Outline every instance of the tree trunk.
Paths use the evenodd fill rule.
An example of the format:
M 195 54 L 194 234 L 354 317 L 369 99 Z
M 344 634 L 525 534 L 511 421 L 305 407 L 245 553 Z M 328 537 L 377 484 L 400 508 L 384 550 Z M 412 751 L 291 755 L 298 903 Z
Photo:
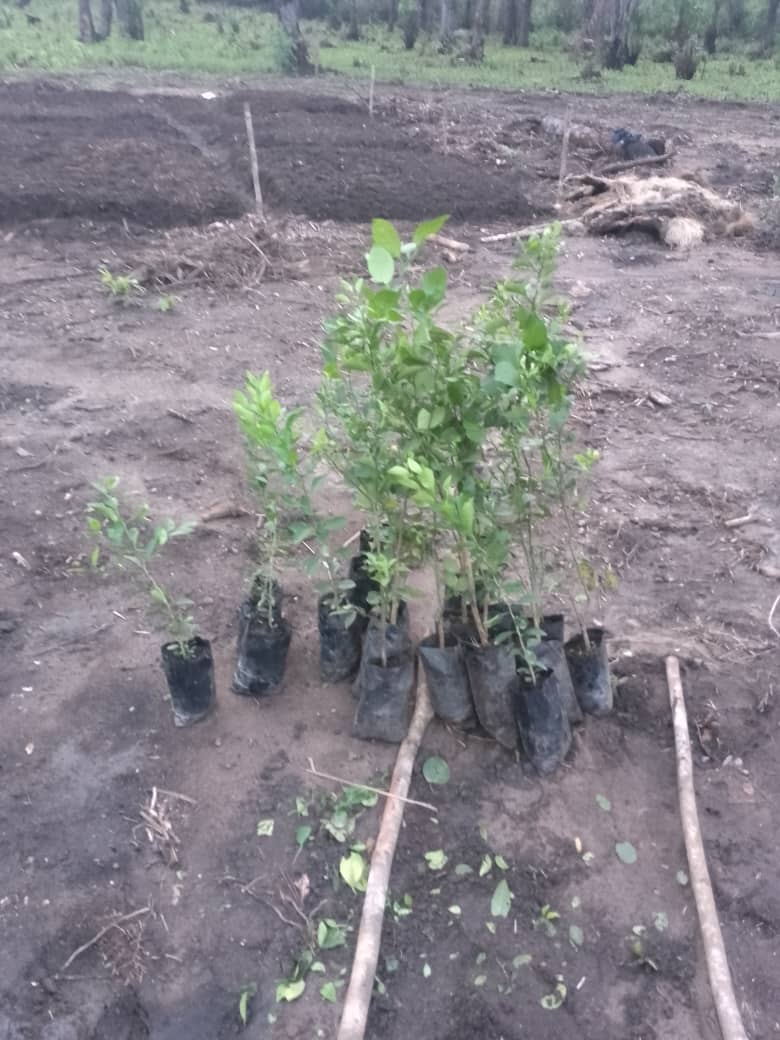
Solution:
M 117 19 L 123 32 L 131 39 L 140 41 L 144 39 L 144 29 L 141 0 L 116 0 L 116 9 Z
M 504 45 L 516 45 L 518 38 L 518 4 L 519 0 L 506 0 L 503 40 Z
M 113 8 L 113 4 L 114 0 L 101 0 L 100 17 L 99 27 L 96 32 L 96 38 L 101 41 L 106 40 L 110 35 L 112 26 Z
M 727 12 L 729 32 L 735 35 L 743 35 L 745 26 L 746 11 L 745 10 L 745 0 L 727 0 Z
M 357 0 L 351 0 L 350 7 L 350 17 L 346 37 L 349 41 L 358 41 L 360 38 L 360 31 L 358 13 Z
M 451 24 L 451 0 L 440 0 L 440 16 L 439 39 L 442 49 L 449 49 L 451 42 L 452 27 Z
M 284 31 L 290 37 L 292 49 L 292 63 L 295 72 L 300 75 L 311 74 L 313 67 L 309 58 L 307 44 L 299 25 L 297 0 L 284 0 L 278 11 L 278 16 Z
M 399 6 L 398 0 L 390 0 L 388 8 L 388 27 L 391 32 L 394 30 L 398 20 Z
M 475 62 L 482 62 L 484 58 L 484 48 L 485 26 L 487 8 L 488 0 L 476 0 L 470 43 L 468 50 L 468 59 Z
M 604 64 L 609 69 L 622 70 L 627 61 L 629 53 L 628 39 L 630 30 L 631 18 L 636 5 L 636 0 L 612 0 L 609 12 L 609 29 L 604 48 Z
M 712 15 L 710 22 L 704 33 L 703 40 L 704 50 L 710 55 L 714 55 L 717 48 L 717 40 L 719 28 L 719 23 L 722 0 L 713 0 Z
M 519 20 L 517 36 L 518 36 L 517 42 L 520 47 L 529 47 L 530 43 L 531 22 L 532 4 L 533 0 L 519 0 Z
M 778 16 L 778 11 L 780 7 L 780 0 L 768 0 L 765 34 L 765 43 L 768 50 L 774 47 L 777 30 Z
M 90 0 L 79 0 L 78 12 L 79 18 L 79 40 L 83 43 L 89 43 L 94 42 L 96 38 L 90 4 Z

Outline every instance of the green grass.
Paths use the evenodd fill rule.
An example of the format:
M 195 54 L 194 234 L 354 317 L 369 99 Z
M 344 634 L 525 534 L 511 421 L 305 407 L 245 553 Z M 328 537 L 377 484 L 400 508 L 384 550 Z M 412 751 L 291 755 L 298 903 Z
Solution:
M 468 65 L 436 53 L 435 43 L 421 37 L 414 51 L 405 51 L 399 34 L 390 34 L 382 27 L 367 28 L 361 41 L 347 42 L 318 22 L 305 25 L 313 57 L 322 69 L 365 80 L 373 64 L 379 81 L 514 90 L 567 90 L 587 92 L 682 92 L 722 99 L 749 100 L 778 100 L 780 96 L 780 62 L 727 55 L 708 60 L 702 75 L 687 84 L 677 81 L 672 66 L 644 60 L 620 73 L 605 72 L 601 80 L 582 82 L 576 61 L 564 51 L 565 38 L 559 34 L 539 33 L 531 50 L 503 47 L 498 40 L 489 40 L 483 64 Z M 9 6 L 0 7 L 0 71 L 31 70 L 55 73 L 104 68 L 137 68 L 209 74 L 220 76 L 275 73 L 279 68 L 279 34 L 274 16 L 253 11 L 194 3 L 190 14 L 182 14 L 173 0 L 147 0 L 145 12 L 146 41 L 136 43 L 116 34 L 101 44 L 83 45 L 76 40 L 76 0 L 34 0 L 26 12 Z M 202 17 L 209 12 L 223 16 L 222 29 Z M 41 18 L 41 25 L 29 25 L 27 11 Z

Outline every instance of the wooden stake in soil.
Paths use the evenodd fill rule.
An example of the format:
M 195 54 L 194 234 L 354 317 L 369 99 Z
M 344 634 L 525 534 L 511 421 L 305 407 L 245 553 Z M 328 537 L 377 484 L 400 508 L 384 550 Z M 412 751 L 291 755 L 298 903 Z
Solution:
M 250 161 L 255 199 L 257 216 L 264 221 L 264 209 L 261 188 L 259 178 L 259 172 L 255 138 L 251 110 L 249 104 L 245 102 L 243 108 L 250 155 Z
M 372 63 L 371 70 L 369 98 L 369 114 L 370 118 L 373 118 L 374 110 L 375 76 L 375 66 Z
M 426 685 L 423 681 L 419 686 L 415 711 L 407 734 L 399 749 L 390 787 L 391 797 L 387 800 L 371 862 L 350 979 L 336 1040 L 361 1040 L 364 1036 L 380 950 L 382 926 L 393 859 L 404 812 L 405 799 L 408 793 L 415 759 L 423 736 L 433 714 Z
M 571 108 L 569 107 L 566 111 L 563 128 L 562 146 L 557 195 L 556 205 L 560 207 L 562 202 L 564 183 L 567 172 L 569 142 L 571 130 Z
M 693 779 L 693 769 L 688 724 L 678 659 L 672 655 L 666 658 L 666 671 L 674 726 L 681 821 L 687 853 L 691 883 L 697 909 L 711 989 L 723 1040 L 748 1040 L 741 1018 L 734 991 L 716 908 L 699 825 Z

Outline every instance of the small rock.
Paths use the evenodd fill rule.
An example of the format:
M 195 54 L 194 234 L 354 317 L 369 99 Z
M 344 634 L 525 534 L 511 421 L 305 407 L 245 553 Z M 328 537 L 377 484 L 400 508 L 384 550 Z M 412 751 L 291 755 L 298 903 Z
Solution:
M 659 391 L 650 391 L 648 395 L 648 399 L 655 404 L 661 407 L 669 407 L 672 403 L 672 399 L 667 395 Z

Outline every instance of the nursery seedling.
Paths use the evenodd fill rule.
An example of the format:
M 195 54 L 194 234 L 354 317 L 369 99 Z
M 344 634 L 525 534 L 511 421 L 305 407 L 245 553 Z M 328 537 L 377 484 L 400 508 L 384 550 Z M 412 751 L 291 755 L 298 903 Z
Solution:
M 546 904 L 541 907 L 538 915 L 532 922 L 534 929 L 542 928 L 550 938 L 554 937 L 557 933 L 557 927 L 555 923 L 560 919 L 560 914 L 551 908 L 549 904 Z
M 87 531 L 97 541 L 90 557 L 92 568 L 98 568 L 103 555 L 120 569 L 130 571 L 145 589 L 152 608 L 164 617 L 170 638 L 183 658 L 191 655 L 190 642 L 195 634 L 194 620 L 190 612 L 191 600 L 174 597 L 163 585 L 155 574 L 154 565 L 162 550 L 171 539 L 189 535 L 195 528 L 195 521 L 176 522 L 172 519 L 167 519 L 155 525 L 150 518 L 147 503 L 131 510 L 121 502 L 116 492 L 120 482 L 118 477 L 112 476 L 91 485 L 98 496 L 87 505 Z

